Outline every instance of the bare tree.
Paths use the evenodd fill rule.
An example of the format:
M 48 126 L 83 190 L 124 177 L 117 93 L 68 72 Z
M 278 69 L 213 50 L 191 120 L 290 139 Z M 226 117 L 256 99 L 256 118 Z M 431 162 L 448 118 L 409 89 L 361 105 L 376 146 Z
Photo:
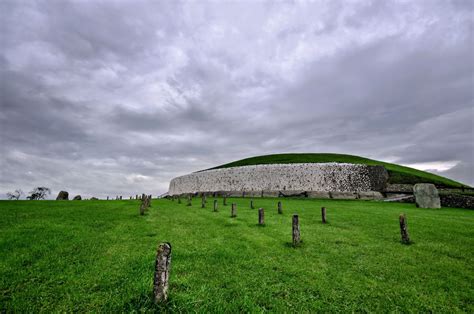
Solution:
M 29 197 L 28 195 L 27 199 L 34 200 L 39 200 L 44 199 L 47 194 L 51 194 L 51 190 L 49 188 L 45 187 L 37 187 L 31 191 Z
M 18 189 L 13 192 L 8 192 L 7 194 L 7 198 L 10 200 L 18 200 L 21 196 L 22 195 L 24 194 L 22 190 L 20 189 Z

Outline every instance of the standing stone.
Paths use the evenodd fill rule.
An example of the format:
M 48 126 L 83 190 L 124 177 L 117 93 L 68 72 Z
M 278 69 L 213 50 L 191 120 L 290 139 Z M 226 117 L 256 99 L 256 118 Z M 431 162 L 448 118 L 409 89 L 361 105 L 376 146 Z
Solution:
M 68 195 L 69 195 L 67 191 L 60 191 L 58 194 L 57 198 L 55 199 L 58 200 L 69 200 Z
M 171 263 L 171 243 L 163 243 L 158 246 L 156 258 L 155 263 L 155 269 L 153 286 L 154 298 L 156 303 L 158 303 L 166 301 L 168 297 L 168 289 L 169 275 Z
M 201 208 L 205 208 L 206 206 L 206 199 L 204 195 L 202 197 L 201 204 Z
M 119 199 L 122 200 L 122 196 L 120 196 Z
M 259 208 L 258 213 L 258 223 L 259 225 L 263 225 L 265 224 L 264 219 L 264 210 L 263 208 Z
M 178 196 L 178 204 L 181 204 L 182 203 L 181 200 L 180 196 Z
M 234 203 L 232 203 L 231 208 L 231 218 L 233 218 L 237 217 L 237 211 L 236 204 Z
M 280 200 L 278 203 L 278 214 L 282 214 L 283 213 L 282 210 L 282 204 Z
M 192 206 L 192 199 L 191 195 L 188 195 L 187 207 L 188 206 Z
M 109 196 L 107 196 L 107 200 L 109 200 Z
M 399 218 L 400 226 L 401 238 L 401 242 L 404 244 L 410 244 L 410 240 L 407 227 L 407 222 L 406 215 L 404 214 L 400 214 Z
M 264 196 L 264 191 L 262 189 L 261 194 L 262 199 Z
M 225 194 L 223 200 L 223 205 L 226 206 L 227 206 L 227 197 Z
M 321 208 L 322 219 L 322 223 L 325 224 L 326 222 L 326 208 L 324 207 Z
M 218 201 L 216 200 L 214 200 L 214 204 L 213 208 L 214 212 L 217 212 L 218 210 L 218 206 L 217 208 L 218 204 Z
M 138 193 L 135 197 L 136 200 L 138 200 Z
M 81 195 L 77 195 L 72 199 L 75 200 L 82 200 L 82 199 Z
M 253 198 L 250 202 L 250 208 L 253 209 L 254 209 L 254 207 Z
M 152 195 L 148 195 L 147 200 L 147 207 L 151 207 L 151 205 Z
M 139 209 L 140 215 L 144 215 L 145 214 L 145 210 L 146 208 L 144 203 L 142 202 L 140 205 Z
M 294 214 L 292 220 L 292 242 L 294 247 L 298 246 L 300 244 L 301 240 L 300 235 L 300 231 L 299 218 L 297 214 Z
M 435 185 L 426 183 L 419 183 L 414 185 L 413 190 L 415 198 L 416 206 L 420 208 L 441 208 L 440 199 L 438 192 Z

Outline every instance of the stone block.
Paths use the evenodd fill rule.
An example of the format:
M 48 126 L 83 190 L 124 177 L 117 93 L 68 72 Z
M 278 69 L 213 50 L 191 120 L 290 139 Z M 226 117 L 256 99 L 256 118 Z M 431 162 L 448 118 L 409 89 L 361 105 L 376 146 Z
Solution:
M 416 206 L 420 208 L 439 208 L 441 207 L 439 194 L 437 189 L 433 184 L 423 183 L 414 184 L 413 191 L 415 198 Z

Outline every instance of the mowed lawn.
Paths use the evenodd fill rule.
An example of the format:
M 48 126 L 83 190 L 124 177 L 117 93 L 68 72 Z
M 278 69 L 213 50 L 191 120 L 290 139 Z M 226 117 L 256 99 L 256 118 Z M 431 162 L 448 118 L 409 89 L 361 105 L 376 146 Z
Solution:
M 257 226 L 257 209 L 249 209 L 249 198 L 229 199 L 225 208 L 219 198 L 219 213 L 212 212 L 212 198 L 208 198 L 207 208 L 201 209 L 200 199 L 195 199 L 191 207 L 164 199 L 152 200 L 152 206 L 145 216 L 139 216 L 139 201 L 0 201 L 0 312 L 102 311 L 113 312 L 150 310 L 204 312 L 268 311 L 283 312 L 318 311 L 323 312 L 346 311 L 379 312 L 393 311 L 434 312 L 474 312 L 474 211 L 457 209 L 417 209 L 414 205 L 363 201 L 345 201 L 298 199 L 254 199 L 255 206 L 265 208 L 265 227 Z M 152 284 L 156 246 L 163 241 L 171 242 L 173 250 L 168 303 L 160 307 L 153 305 Z M 293 212 L 300 215 L 302 246 L 295 249 L 291 245 L 291 219 Z M 398 217 L 403 212 L 407 214 L 409 232 L 414 244 L 407 246 L 401 244 Z M 321 206 L 327 206 L 328 225 L 321 224 Z M 230 205 L 237 202 L 238 218 L 230 218 Z M 283 216 L 277 213 L 277 200 L 283 203 Z

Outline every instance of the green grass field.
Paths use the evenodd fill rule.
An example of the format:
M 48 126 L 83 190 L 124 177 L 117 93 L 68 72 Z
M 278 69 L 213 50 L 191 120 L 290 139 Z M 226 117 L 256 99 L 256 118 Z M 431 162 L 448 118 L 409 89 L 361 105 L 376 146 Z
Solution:
M 255 199 L 256 206 L 266 208 L 266 226 L 257 226 L 257 209 L 249 209 L 249 198 L 229 199 L 228 203 L 237 202 L 238 218 L 230 219 L 230 205 L 223 207 L 219 198 L 219 213 L 211 212 L 212 197 L 206 208 L 201 210 L 199 199 L 190 207 L 166 199 L 154 200 L 146 216 L 138 216 L 139 201 L 0 201 L 0 312 L 85 312 L 122 312 L 155 310 L 201 312 L 273 311 L 278 312 L 353 312 L 474 312 L 474 211 L 448 208 L 435 210 L 417 209 L 414 205 L 365 201 L 346 201 L 299 199 L 282 199 L 284 214 L 279 216 L 276 209 L 277 199 Z M 154 306 L 152 299 L 152 281 L 156 246 L 163 241 L 171 242 L 173 249 L 169 302 L 161 307 Z M 408 246 L 400 243 L 398 217 L 401 212 L 407 213 L 410 235 L 414 243 Z M 302 247 L 291 247 L 291 217 L 294 212 L 300 215 Z M 320 206 L 326 206 L 329 224 L 320 224 Z
M 398 184 L 433 183 L 439 187 L 456 188 L 469 186 L 450 179 L 427 172 L 395 164 L 379 161 L 357 156 L 341 154 L 323 153 L 293 153 L 289 154 L 278 154 L 252 157 L 236 161 L 215 167 L 210 169 L 228 168 L 231 167 L 266 164 L 306 163 L 330 163 L 334 162 L 341 163 L 349 163 L 373 165 L 384 165 L 389 174 L 389 183 Z

